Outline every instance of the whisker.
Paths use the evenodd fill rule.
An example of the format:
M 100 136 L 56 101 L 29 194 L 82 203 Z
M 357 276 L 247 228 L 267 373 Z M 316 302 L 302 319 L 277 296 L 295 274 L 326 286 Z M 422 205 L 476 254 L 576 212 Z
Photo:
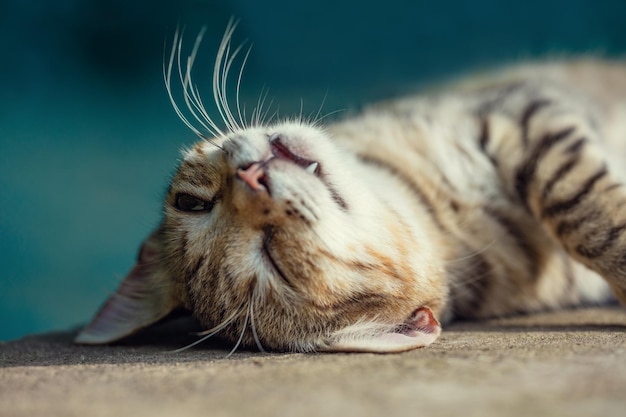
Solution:
M 243 46 L 243 44 L 234 50 L 223 69 L 222 74 L 221 88 L 222 90 L 222 105 L 228 118 L 231 129 L 233 131 L 240 128 L 230 109 L 226 93 L 228 76 L 231 67 L 236 57 L 237 57 Z
M 317 126 L 326 118 L 332 115 L 346 111 L 348 109 L 338 109 L 325 114 L 322 116 L 317 118 L 313 121 L 311 123 L 312 125 Z
M 448 273 L 452 274 L 454 278 L 453 283 L 454 286 L 460 288 L 467 288 L 480 281 L 484 278 L 490 274 L 486 273 L 476 274 L 473 270 L 473 274 L 464 274 L 463 271 L 448 271 Z M 471 270 L 471 267 L 468 267 L 468 270 Z
M 304 122 L 303 117 L 303 108 L 304 106 L 303 101 L 304 103 L 303 97 L 300 97 L 300 108 L 299 115 L 297 121 L 301 124 Z
M 260 352 L 264 353 L 266 352 L 261 343 L 256 328 L 254 317 L 254 299 L 255 298 L 251 297 L 249 305 L 250 311 L 251 327 L 254 339 L 257 346 Z
M 212 120 L 205 109 L 199 95 L 197 87 L 192 84 L 191 75 L 190 73 L 193 63 L 188 59 L 186 74 L 183 81 L 184 99 L 189 111 L 196 120 L 210 133 L 216 137 L 219 132 L 219 135 L 223 135 L 222 131 Z M 199 117 L 195 110 L 197 110 L 204 118 Z M 204 121 L 208 121 L 208 125 Z
M 326 91 L 323 98 L 321 103 L 314 118 L 313 119 L 312 124 L 314 124 L 314 125 L 319 121 L 320 121 L 319 117 L 325 103 L 328 96 L 328 91 Z
M 247 329 L 247 326 L 248 320 L 250 316 L 250 309 L 248 309 L 246 314 L 242 328 L 241 334 L 240 334 L 239 338 L 234 347 L 230 352 L 225 358 L 230 358 L 233 354 L 237 349 L 241 343 L 243 339 L 245 333 Z
M 217 56 L 215 61 L 213 79 L 213 98 L 220 116 L 231 132 L 234 130 L 229 123 L 230 121 L 227 116 L 228 106 L 223 107 L 225 104 L 224 93 L 222 90 L 222 80 L 224 76 L 223 71 L 223 62 L 227 63 L 230 52 L 230 46 L 233 32 L 239 23 L 232 18 L 229 21 L 218 50 Z
M 196 86 L 194 86 L 191 76 L 191 71 L 195 62 L 195 61 L 200 44 L 206 31 L 206 26 L 201 31 L 197 36 L 191 53 L 187 60 L 185 75 L 181 80 L 183 84 L 184 94 L 185 101 L 190 111 L 196 120 L 206 129 L 213 134 L 216 132 L 220 135 L 224 136 L 223 132 L 211 118 L 205 108 L 200 98 L 199 92 Z M 210 129 L 195 112 L 193 108 L 200 112 L 204 119 L 210 125 Z M 180 77 L 182 77 L 182 68 L 180 71 Z M 179 58 L 179 67 L 180 65 L 180 56 Z M 193 107 L 189 104 L 192 103 Z
M 241 310 L 236 310 L 231 316 L 220 324 L 216 326 L 211 329 L 207 330 L 197 333 L 198 336 L 204 336 L 196 341 L 190 344 L 175 350 L 168 352 L 171 353 L 179 353 L 191 348 L 203 342 L 218 333 L 230 324 L 236 317 L 240 315 Z
M 279 112 L 279 108 L 278 108 L 273 112 L 269 118 L 269 120 L 267 117 L 271 109 L 274 102 L 274 98 L 272 98 L 269 103 L 267 110 L 261 115 L 261 119 L 259 123 L 264 124 L 270 123 L 275 117 L 278 117 Z
M 203 137 L 203 134 L 194 127 L 182 112 L 174 99 L 171 84 L 171 79 L 174 61 L 176 57 L 180 60 L 180 50 L 182 46 L 182 33 L 177 30 L 174 36 L 173 44 L 169 59 L 166 68 L 166 62 L 164 61 L 163 65 L 164 79 L 169 99 L 176 113 L 186 126 L 192 130 L 197 136 Z M 178 67 L 180 72 L 180 61 Z
M 253 117 L 251 123 L 255 126 L 259 126 L 261 122 L 261 118 L 262 110 L 268 94 L 270 89 L 266 89 L 263 85 L 257 101 L 257 105 L 253 112 Z
M 246 128 L 250 126 L 245 122 L 247 121 L 246 112 L 246 103 L 244 103 L 242 111 L 243 115 L 243 124 Z
M 248 60 L 248 58 L 252 49 L 252 45 L 251 44 L 244 57 L 239 73 L 236 86 L 236 104 L 237 112 L 240 124 L 242 129 L 246 128 L 245 117 L 245 106 L 244 109 L 243 118 L 242 115 L 240 101 L 240 89 L 243 72 Z
M 458 262 L 461 262 L 475 257 L 485 252 L 492 246 L 496 243 L 496 239 L 493 239 L 492 241 L 479 250 L 474 251 L 467 255 L 457 258 L 449 260 L 446 261 L 446 264 L 450 264 Z
M 204 30 L 200 32 L 196 40 L 192 54 L 187 61 L 187 67 L 184 76 L 181 62 L 182 44 L 183 40 L 184 28 L 182 30 L 178 29 L 175 32 L 169 59 L 163 62 L 163 72 L 166 89 L 170 102 L 174 109 L 177 115 L 190 130 L 199 137 L 207 141 L 216 147 L 224 151 L 220 146 L 213 142 L 213 139 L 208 137 L 197 129 L 184 114 L 176 102 L 173 96 L 172 85 L 172 76 L 174 68 L 174 61 L 177 65 L 178 76 L 183 88 L 183 96 L 188 109 L 196 121 L 213 136 L 216 136 L 216 132 L 222 133 L 220 129 L 215 125 L 202 106 L 197 104 L 194 100 L 195 95 L 192 90 L 191 98 L 188 87 L 191 83 L 191 70 Z M 210 127 L 202 120 L 194 110 L 194 107 L 198 110 L 210 125 Z
M 244 308 L 239 308 L 241 309 L 236 310 L 226 319 L 220 324 L 210 329 L 209 329 L 196 333 L 196 335 L 201 336 L 207 335 L 207 334 L 219 332 L 221 330 L 231 323 L 236 317 L 240 315 L 243 309 Z
M 224 122 L 229 130 L 229 131 L 233 132 L 234 131 L 233 127 L 230 123 L 229 111 L 227 101 L 225 98 L 225 81 L 224 81 L 227 76 L 227 67 L 230 60 L 231 38 L 229 37 L 225 45 L 223 56 L 220 60 L 220 67 L 219 72 L 220 73 L 216 72 L 217 82 L 217 94 L 219 98 L 219 102 L 218 106 L 223 110 L 222 117 Z

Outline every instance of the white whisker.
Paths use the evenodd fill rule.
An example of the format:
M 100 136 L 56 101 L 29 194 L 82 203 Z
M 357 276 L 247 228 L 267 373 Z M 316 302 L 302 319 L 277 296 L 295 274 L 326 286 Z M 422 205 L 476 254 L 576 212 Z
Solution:
M 195 119 L 206 129 L 214 135 L 217 133 L 223 136 L 225 135 L 208 114 L 200 99 L 200 95 L 196 86 L 194 86 L 191 76 L 191 71 L 195 62 L 195 61 L 200 44 L 206 31 L 206 27 L 204 27 L 196 38 L 192 51 L 187 60 L 185 75 L 181 80 L 183 84 L 185 102 Z M 194 110 L 194 108 L 201 113 L 203 119 L 198 116 Z M 182 68 L 179 75 L 182 77 Z M 205 120 L 209 125 L 208 127 L 204 122 Z
M 227 127 L 232 132 L 234 130 L 227 115 L 228 109 L 223 89 L 222 82 L 224 77 L 223 70 L 224 70 L 223 63 L 228 62 L 228 58 L 230 51 L 230 47 L 232 35 L 238 23 L 231 18 L 227 25 L 227 27 L 220 44 L 214 66 L 213 83 L 213 95 L 215 104 L 220 115 Z
M 254 339 L 256 344 L 259 349 L 260 352 L 264 353 L 266 352 L 261 343 L 256 328 L 254 316 L 254 298 L 255 297 L 251 296 L 249 307 L 250 311 L 251 327 Z
M 214 143 L 212 138 L 208 137 L 197 129 L 189 120 L 185 115 L 176 102 L 173 96 L 172 85 L 172 77 L 175 61 L 177 66 L 178 77 L 182 86 L 184 100 L 188 110 L 196 121 L 212 136 L 223 135 L 222 131 L 218 127 L 208 115 L 192 86 L 191 72 L 199 46 L 206 28 L 199 33 L 196 39 L 192 53 L 188 58 L 186 68 L 183 73 L 182 57 L 181 59 L 184 28 L 182 31 L 177 29 L 172 43 L 172 47 L 169 58 L 163 65 L 164 80 L 169 99 L 177 115 L 183 122 L 193 133 L 217 147 L 223 150 L 220 146 Z M 202 117 L 197 114 L 199 112 Z
M 228 119 L 231 126 L 232 131 L 242 128 L 238 124 L 231 111 L 228 102 L 226 94 L 228 75 L 233 62 L 238 55 L 244 45 L 240 45 L 239 47 L 235 49 L 231 56 L 229 57 L 227 62 L 223 69 L 222 74 L 222 80 L 221 84 L 222 92 L 222 100 L 224 109 Z
M 304 106 L 303 101 L 304 101 L 302 97 L 300 97 L 300 108 L 299 115 L 297 120 L 299 123 L 303 123 L 304 122 L 303 117 L 303 108 Z
M 328 91 L 326 91 L 323 98 L 321 103 L 315 116 L 313 119 L 312 124 L 316 124 L 317 122 L 321 120 L 319 117 L 328 96 Z
M 196 334 L 199 336 L 204 336 L 196 341 L 190 344 L 175 350 L 168 352 L 171 353 L 177 353 L 182 352 L 195 346 L 203 342 L 218 333 L 231 323 L 241 312 L 241 310 L 236 310 L 234 313 L 220 324 L 216 326 L 211 329 L 200 332 Z
M 261 118 L 262 110 L 268 94 L 270 89 L 265 89 L 265 86 L 263 86 L 260 93 L 257 101 L 257 105 L 254 110 L 252 116 L 251 123 L 255 126 L 259 126 L 261 122 Z
M 496 239 L 493 239 L 492 241 L 479 250 L 473 252 L 467 255 L 457 258 L 446 261 L 447 264 L 453 264 L 451 263 L 461 262 L 475 257 L 485 252 L 492 246 L 496 243 Z
M 199 127 L 206 131 L 211 136 L 225 136 L 229 132 L 233 132 L 245 128 L 245 112 L 242 116 L 240 97 L 241 82 L 244 68 L 250 54 L 251 48 L 247 51 L 237 78 L 236 94 L 237 116 L 236 118 L 229 106 L 227 90 L 228 84 L 228 75 L 233 64 L 243 48 L 243 44 L 231 52 L 231 40 L 238 23 L 231 19 L 222 38 L 215 60 L 212 83 L 214 104 L 226 129 L 221 128 L 209 114 L 204 104 L 199 90 L 193 81 L 192 72 L 201 42 L 208 28 L 203 27 L 196 37 L 192 50 L 188 57 L 184 61 L 182 56 L 183 42 L 183 31 L 177 30 L 172 43 L 172 47 L 168 60 L 164 60 L 163 70 L 165 83 L 170 101 L 177 115 L 192 132 L 201 138 L 207 140 L 215 146 L 223 150 L 220 146 L 214 143 L 212 139 L 200 131 Z M 182 89 L 182 94 L 187 109 L 185 114 L 175 101 L 172 89 L 172 79 L 175 64 Z M 195 127 L 190 118 L 200 126 Z
M 249 57 L 250 53 L 252 49 L 252 45 L 251 44 L 244 57 L 239 73 L 236 86 L 236 107 L 240 125 L 242 129 L 246 128 L 245 117 L 245 106 L 243 116 L 242 115 L 240 103 L 240 89 L 243 72 Z
M 325 114 L 323 116 L 316 118 L 317 119 L 313 121 L 312 120 L 311 125 L 316 126 L 318 126 L 322 120 L 323 121 L 326 118 L 332 115 L 346 111 L 346 109 L 338 109 Z
M 164 64 L 164 79 L 169 99 L 177 115 L 183 122 L 190 129 L 197 135 L 204 138 L 205 136 L 190 123 L 177 104 L 173 96 L 171 85 L 171 79 L 174 61 L 177 55 L 180 60 L 180 51 L 182 40 L 182 34 L 177 30 L 174 37 L 172 50 L 166 68 L 165 61 Z M 180 73 L 180 61 L 178 67 Z
M 271 124 L 274 120 L 279 118 L 279 108 L 277 108 L 277 110 L 272 113 L 266 120 L 265 116 L 262 122 L 262 123 L 267 124 Z
M 262 125 L 269 124 L 273 120 L 278 117 L 279 112 L 279 108 L 278 108 L 268 117 L 269 112 L 271 109 L 274 102 L 274 98 L 272 98 L 269 103 L 267 110 L 264 111 L 261 115 L 260 122 L 258 122 Z
M 225 357 L 228 358 L 233 355 L 233 354 L 237 349 L 241 343 L 243 339 L 245 333 L 247 329 L 248 320 L 250 316 L 250 310 L 248 309 L 245 317 L 240 336 L 235 345 L 228 355 Z

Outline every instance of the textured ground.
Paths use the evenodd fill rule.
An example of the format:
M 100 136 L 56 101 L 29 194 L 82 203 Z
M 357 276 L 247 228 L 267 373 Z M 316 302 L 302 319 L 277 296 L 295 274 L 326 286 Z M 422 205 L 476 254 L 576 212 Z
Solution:
M 228 347 L 212 344 L 179 353 L 167 352 L 193 340 L 188 334 L 191 325 L 180 321 L 159 327 L 120 345 L 105 347 L 78 347 L 71 344 L 73 333 L 55 333 L 33 336 L 0 345 L 0 416 L 206 416 L 248 415 L 261 416 L 369 415 L 374 416 L 418 415 L 459 416 L 520 416 L 525 415 L 574 416 L 626 416 L 626 312 L 616 308 L 592 308 L 581 310 L 472 323 L 458 323 L 446 328 L 439 341 L 427 349 L 392 355 L 362 354 L 262 354 L 240 351 L 227 360 Z

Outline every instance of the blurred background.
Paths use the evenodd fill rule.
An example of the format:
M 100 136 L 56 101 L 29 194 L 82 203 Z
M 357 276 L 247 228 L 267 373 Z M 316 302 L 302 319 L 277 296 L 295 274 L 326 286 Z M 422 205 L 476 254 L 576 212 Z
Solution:
M 174 114 L 164 89 L 162 71 L 164 52 L 178 25 L 185 26 L 187 48 L 203 24 L 208 27 L 194 75 L 209 102 L 212 70 L 217 45 L 231 15 L 241 20 L 234 39 L 236 44 L 248 39 L 254 46 L 244 74 L 242 97 L 251 110 L 262 89 L 268 89 L 276 110 L 285 116 L 299 112 L 302 101 L 305 114 L 349 112 L 368 102 L 417 90 L 420 86 L 468 71 L 517 60 L 550 55 L 594 53 L 618 57 L 626 52 L 626 3 L 622 0 L 529 0 L 522 2 L 487 0 L 433 2 L 417 0 L 354 1 L 134 0 L 0 0 L 0 340 L 9 340 L 30 333 L 71 328 L 88 320 L 133 264 L 138 246 L 160 219 L 160 201 L 181 149 L 196 139 Z

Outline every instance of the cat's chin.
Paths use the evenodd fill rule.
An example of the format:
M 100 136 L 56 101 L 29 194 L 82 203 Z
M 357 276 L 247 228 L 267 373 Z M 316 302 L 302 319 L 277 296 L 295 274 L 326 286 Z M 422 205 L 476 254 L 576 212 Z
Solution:
M 333 336 L 320 351 L 341 352 L 397 353 L 427 346 L 434 342 L 441 333 L 441 326 L 429 307 L 420 307 L 406 320 L 398 326 L 387 326 L 374 323 L 363 323 L 354 325 L 336 332 Z

